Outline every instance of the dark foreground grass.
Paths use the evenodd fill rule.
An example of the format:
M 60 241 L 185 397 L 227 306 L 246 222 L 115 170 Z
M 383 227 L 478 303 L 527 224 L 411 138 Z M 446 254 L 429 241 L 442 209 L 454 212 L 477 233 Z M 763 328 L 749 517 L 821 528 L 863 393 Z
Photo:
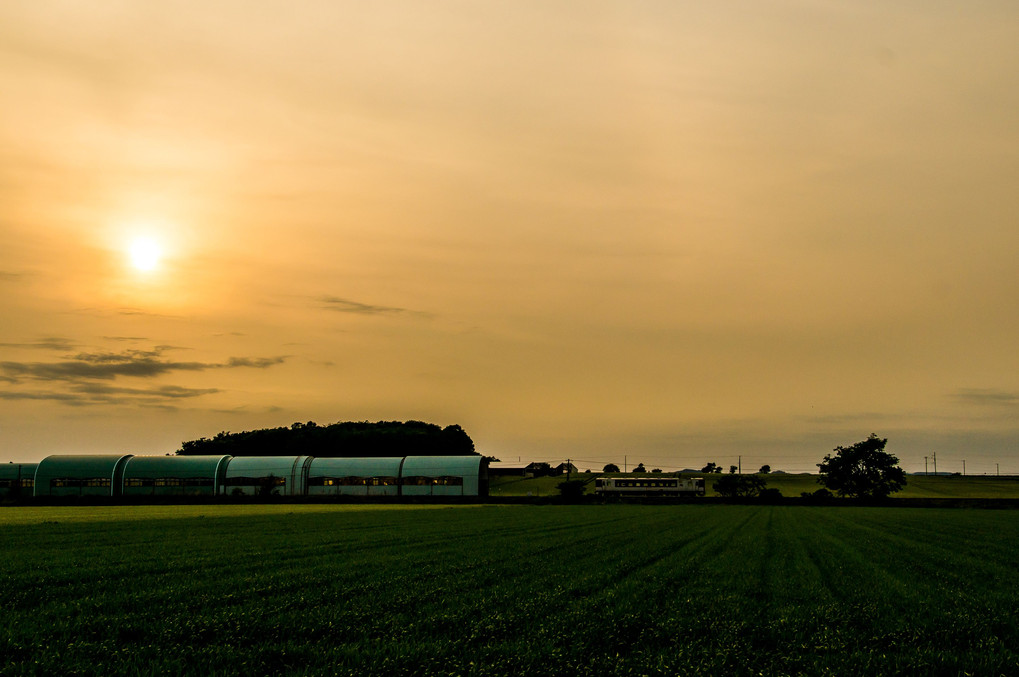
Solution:
M 556 675 L 1019 674 L 1019 511 L 993 511 L 695 505 L 623 506 L 498 506 L 439 509 L 356 509 L 321 506 L 217 508 L 207 507 L 93 509 L 94 514 L 42 508 L 0 510 L 0 674 L 63 674 Z

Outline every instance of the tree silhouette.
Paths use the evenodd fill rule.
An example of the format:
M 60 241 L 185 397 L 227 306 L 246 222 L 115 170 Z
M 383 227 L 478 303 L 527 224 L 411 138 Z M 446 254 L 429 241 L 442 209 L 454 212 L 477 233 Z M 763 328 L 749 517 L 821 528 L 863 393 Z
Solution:
M 898 465 L 898 457 L 884 451 L 888 439 L 881 439 L 872 433 L 867 439 L 847 447 L 838 446 L 833 450 L 835 455 L 827 454 L 818 466 L 820 473 L 819 482 L 840 496 L 882 499 L 906 485 L 905 473 Z

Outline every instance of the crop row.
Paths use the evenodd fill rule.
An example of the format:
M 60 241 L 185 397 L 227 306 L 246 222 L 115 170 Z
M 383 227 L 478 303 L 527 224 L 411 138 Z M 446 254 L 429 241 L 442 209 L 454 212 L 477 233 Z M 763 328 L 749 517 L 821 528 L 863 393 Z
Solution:
M 1011 511 L 978 511 L 687 505 L 683 506 L 500 506 L 430 510 L 327 510 L 217 517 L 212 506 L 208 516 L 167 516 L 165 507 L 151 519 L 23 524 L 0 527 L 0 602 L 5 622 L 0 628 L 0 674 L 347 674 L 596 675 L 663 674 L 837 674 L 934 673 L 1009 674 L 1019 672 L 1017 620 L 1019 521 Z

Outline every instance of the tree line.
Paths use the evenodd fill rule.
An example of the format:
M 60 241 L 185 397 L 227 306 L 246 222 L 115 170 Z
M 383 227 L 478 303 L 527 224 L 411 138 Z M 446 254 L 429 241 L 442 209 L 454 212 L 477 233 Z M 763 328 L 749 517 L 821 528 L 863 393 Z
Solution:
M 477 455 L 473 441 L 459 425 L 440 426 L 419 421 L 341 422 L 323 425 L 310 421 L 306 423 L 297 422 L 288 427 L 270 428 L 239 432 L 221 432 L 212 437 L 183 442 L 177 455 L 278 456 L 309 455 L 319 457 L 374 457 L 458 455 Z
M 804 497 L 821 498 L 834 495 L 862 499 L 883 499 L 906 486 L 906 477 L 897 457 L 885 451 L 887 440 L 872 433 L 867 439 L 846 447 L 838 446 L 818 464 L 819 472 L 818 481 L 823 487 L 812 493 L 804 493 Z M 765 463 L 756 474 L 738 474 L 736 465 L 729 466 L 729 474 L 718 478 L 714 483 L 714 491 L 724 497 L 746 498 L 780 496 L 779 490 L 767 488 L 764 476 L 771 472 L 771 466 Z M 722 474 L 722 466 L 710 461 L 699 471 L 706 474 Z M 602 471 L 606 473 L 620 473 L 618 465 L 609 462 Z M 635 473 L 646 472 L 642 463 L 634 468 Z M 651 472 L 662 472 L 656 468 Z

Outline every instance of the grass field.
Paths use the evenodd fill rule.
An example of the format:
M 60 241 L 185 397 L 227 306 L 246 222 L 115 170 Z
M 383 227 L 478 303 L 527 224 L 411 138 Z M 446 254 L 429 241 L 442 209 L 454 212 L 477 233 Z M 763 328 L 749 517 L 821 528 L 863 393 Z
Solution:
M 907 477 L 907 486 L 901 491 L 893 494 L 893 498 L 1019 498 L 1019 477 L 1011 476 L 1000 477 L 990 476 L 911 476 Z M 491 481 L 491 493 L 492 497 L 549 496 L 558 495 L 557 486 L 566 476 L 537 478 L 497 477 Z M 780 474 L 763 475 L 768 487 L 778 488 L 786 497 L 798 497 L 803 492 L 812 492 L 822 487 L 817 481 L 817 475 L 803 474 Z M 722 475 L 698 475 L 706 479 L 706 496 L 716 495 L 713 491 L 713 482 Z M 581 474 L 572 478 L 593 479 L 597 474 Z M 588 488 L 587 493 L 593 493 L 593 484 Z
M 25 507 L 0 509 L 0 674 L 154 675 L 159 674 L 485 675 L 860 674 L 1019 674 L 1019 511 L 727 505 L 633 506 L 486 506 L 443 508 L 246 505 L 76 508 Z

